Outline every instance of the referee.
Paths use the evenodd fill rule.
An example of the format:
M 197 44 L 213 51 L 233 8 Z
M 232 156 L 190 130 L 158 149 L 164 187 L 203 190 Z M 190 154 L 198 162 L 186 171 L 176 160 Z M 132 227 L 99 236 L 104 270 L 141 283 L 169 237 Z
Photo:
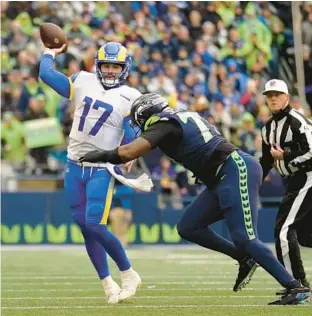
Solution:
M 278 259 L 295 278 L 301 281 L 302 285 L 310 288 L 310 284 L 307 280 L 303 265 L 301 258 L 299 245 L 312 248 L 312 121 L 308 119 L 303 115 L 290 107 L 289 102 L 290 97 L 286 83 L 281 80 L 274 79 L 267 82 L 263 93 L 266 97 L 267 104 L 273 115 L 262 129 L 262 157 L 259 159 L 263 169 L 263 179 L 266 177 L 269 171 L 274 165 L 281 175 L 287 178 L 287 187 L 286 194 L 281 203 L 277 215 L 275 227 L 275 244 Z

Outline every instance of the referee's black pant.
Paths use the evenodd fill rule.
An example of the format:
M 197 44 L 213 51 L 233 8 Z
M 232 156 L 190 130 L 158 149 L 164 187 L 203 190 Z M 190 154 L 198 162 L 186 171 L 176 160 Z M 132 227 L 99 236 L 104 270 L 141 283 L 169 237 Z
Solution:
M 312 171 L 306 172 L 302 172 L 298 171 L 289 177 L 286 194 L 280 205 L 276 220 L 275 231 L 275 245 L 278 259 L 285 267 L 296 279 L 304 280 L 306 276 L 301 258 L 299 245 L 312 248 Z

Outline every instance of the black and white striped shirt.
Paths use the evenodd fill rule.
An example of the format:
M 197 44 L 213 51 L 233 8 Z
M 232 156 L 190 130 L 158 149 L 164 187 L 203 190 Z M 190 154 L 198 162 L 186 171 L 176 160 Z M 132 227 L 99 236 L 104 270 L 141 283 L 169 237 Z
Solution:
M 273 115 L 262 129 L 262 157 L 259 159 L 263 169 L 263 177 L 264 179 L 273 165 L 274 165 L 283 177 L 288 176 L 299 170 L 312 171 L 312 121 L 297 111 L 293 109 L 288 105 L 283 111 Z M 284 150 L 284 160 L 274 160 L 270 152 L 272 146 L 275 147 L 279 147 Z

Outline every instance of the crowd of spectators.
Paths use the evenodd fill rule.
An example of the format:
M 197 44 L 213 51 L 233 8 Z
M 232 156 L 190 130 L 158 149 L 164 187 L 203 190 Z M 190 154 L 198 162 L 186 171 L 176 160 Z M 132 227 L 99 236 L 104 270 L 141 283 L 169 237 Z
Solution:
M 38 80 L 38 65 L 43 49 L 39 33 L 39 25 L 43 22 L 53 22 L 65 30 L 69 43 L 68 52 L 57 57 L 55 63 L 57 69 L 69 76 L 81 70 L 94 72 L 94 57 L 99 47 L 109 41 L 118 41 L 125 45 L 133 56 L 133 65 L 127 84 L 143 92 L 157 92 L 166 96 L 171 107 L 196 111 L 215 125 L 224 136 L 247 152 L 257 156 L 261 151 L 261 141 L 259 131 L 270 115 L 261 92 L 266 80 L 279 76 L 279 65 L 281 58 L 286 58 L 288 48 L 293 46 L 290 3 L 272 2 L 232 2 L 166 1 L 100 2 L 89 1 L 83 2 L 43 2 L 1 2 L 1 69 L 2 157 L 13 165 L 28 173 L 40 173 L 58 169 L 54 165 L 61 166 L 66 156 L 66 143 L 56 148 L 42 148 L 38 150 L 28 150 L 23 137 L 23 121 L 55 116 L 62 124 L 64 135 L 68 136 L 71 124 L 71 114 L 66 100 L 57 95 L 54 91 Z M 165 177 L 163 190 L 185 194 L 196 194 L 197 187 L 193 186 L 192 179 L 180 166 L 175 166 Z M 312 2 L 304 2 L 302 6 L 303 17 L 304 69 L 311 72 L 312 22 Z M 152 173 L 161 177 L 162 170 L 155 156 L 146 160 Z M 312 92 L 311 81 L 307 81 L 307 100 L 312 108 L 311 96 Z M 291 103 L 300 111 L 304 111 L 295 96 Z M 311 116 L 307 109 L 306 115 Z

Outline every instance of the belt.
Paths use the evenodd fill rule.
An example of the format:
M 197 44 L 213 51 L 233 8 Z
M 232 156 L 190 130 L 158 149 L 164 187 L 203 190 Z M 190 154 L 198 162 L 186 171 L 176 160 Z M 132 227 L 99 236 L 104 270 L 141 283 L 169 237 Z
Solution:
M 71 163 L 75 164 L 81 167 L 89 167 L 102 168 L 106 168 L 107 166 L 107 164 L 105 163 L 95 163 L 85 162 L 81 163 L 78 161 L 73 160 L 68 158 L 67 161 Z

